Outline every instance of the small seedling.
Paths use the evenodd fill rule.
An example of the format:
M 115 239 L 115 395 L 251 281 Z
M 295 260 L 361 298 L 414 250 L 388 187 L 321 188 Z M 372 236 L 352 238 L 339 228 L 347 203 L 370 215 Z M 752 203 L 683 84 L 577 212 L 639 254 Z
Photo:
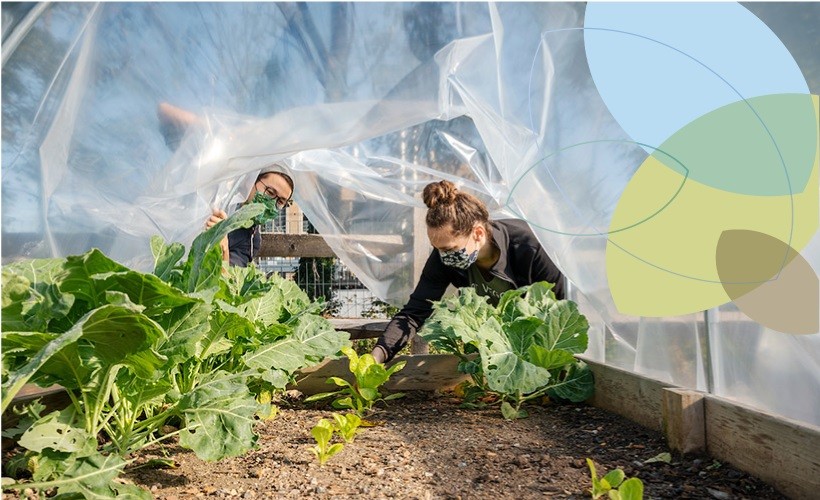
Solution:
M 335 422 L 334 428 L 346 443 L 352 443 L 359 429 L 362 424 L 362 419 L 354 413 L 349 413 L 345 415 L 341 415 L 334 413 L 333 418 Z
M 315 440 L 317 445 L 310 449 L 316 456 L 322 466 L 333 456 L 342 450 L 343 444 L 340 443 L 330 444 L 334 431 L 333 424 L 326 419 L 320 419 L 317 424 L 312 428 L 311 433 Z
M 371 410 L 376 401 L 386 401 L 403 397 L 404 393 L 394 393 L 382 399 L 378 388 L 388 381 L 391 375 L 402 369 L 407 362 L 401 361 L 388 368 L 382 364 L 376 362 L 372 355 L 368 354 L 358 356 L 352 348 L 346 347 L 341 350 L 349 358 L 349 368 L 355 379 L 353 384 L 339 377 L 329 377 L 326 382 L 331 383 L 343 388 L 337 391 L 312 395 L 304 401 L 309 402 L 335 396 L 340 396 L 332 402 L 333 408 L 344 409 L 353 409 L 360 418 Z
M 620 469 L 612 470 L 599 480 L 594 463 L 590 458 L 586 459 L 591 474 L 592 482 L 592 488 L 590 491 L 593 499 L 597 499 L 605 496 L 612 500 L 643 500 L 643 484 L 640 479 L 636 478 L 625 479 L 625 473 Z

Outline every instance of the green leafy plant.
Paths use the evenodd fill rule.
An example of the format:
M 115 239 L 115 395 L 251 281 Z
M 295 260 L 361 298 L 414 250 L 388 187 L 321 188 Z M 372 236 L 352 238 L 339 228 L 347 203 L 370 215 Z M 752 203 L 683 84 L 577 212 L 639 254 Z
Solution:
M 334 433 L 334 428 L 332 423 L 328 420 L 323 418 L 318 421 L 317 425 L 312 428 L 311 433 L 317 444 L 310 449 L 316 456 L 322 466 L 333 456 L 343 449 L 343 444 L 339 443 L 331 444 L 332 437 Z
M 349 360 L 349 369 L 355 378 L 353 384 L 339 377 L 329 377 L 326 383 L 332 383 L 342 388 L 337 391 L 317 394 L 306 398 L 306 402 L 315 401 L 335 396 L 340 396 L 332 402 L 333 407 L 341 409 L 353 409 L 360 418 L 371 411 L 374 404 L 378 401 L 386 401 L 403 397 L 404 393 L 394 393 L 382 399 L 379 389 L 395 373 L 405 367 L 406 361 L 397 362 L 389 368 L 385 368 L 385 364 L 377 363 L 371 354 L 366 354 L 359 356 L 351 347 L 346 347 L 341 350 Z
M 587 457 L 586 461 L 591 473 L 592 485 L 591 494 L 593 499 L 597 499 L 606 496 L 612 500 L 643 500 L 643 484 L 641 480 L 637 478 L 625 479 L 625 473 L 620 469 L 616 469 L 611 471 L 601 478 L 598 478 L 594 462 Z
M 334 424 L 334 428 L 344 440 L 347 443 L 351 443 L 360 429 L 363 420 L 355 413 L 349 413 L 342 415 L 335 413 L 333 414 Z
M 46 387 L 57 383 L 65 388 L 72 404 L 68 408 L 46 414 L 34 412 L 16 429 L 33 481 L 4 486 L 11 489 L 57 487 L 59 492 L 99 497 L 149 494 L 138 488 L 113 482 L 136 450 L 178 435 L 180 444 L 207 461 L 238 455 L 254 447 L 257 437 L 252 428 L 257 415 L 270 415 L 270 403 L 260 404 L 264 393 L 284 389 L 298 369 L 316 363 L 349 344 L 347 333 L 336 332 L 328 322 L 315 313 L 319 310 L 295 284 L 276 278 L 269 279 L 254 268 L 224 268 L 218 243 L 231 230 L 249 225 L 262 208 L 251 203 L 196 238 L 186 259 L 182 244 L 166 245 L 160 237 L 151 238 L 154 273 L 142 273 L 117 263 L 95 249 L 77 257 L 24 261 L 2 267 L 2 410 L 6 409 L 25 383 Z M 179 429 L 167 434 L 161 431 L 171 421 Z
M 491 305 L 472 288 L 461 288 L 457 296 L 436 302 L 433 313 L 419 333 L 436 349 L 454 354 L 460 358 L 459 371 L 470 375 L 472 384 L 462 390 L 466 406 L 482 405 L 481 399 L 492 395 L 496 403 L 500 404 L 503 416 L 508 419 L 522 418 L 528 414 L 520 408 L 524 402 L 545 396 L 577 402 L 590 398 L 594 388 L 592 374 L 584 363 L 575 359 L 573 355 L 586 351 L 588 323 L 573 301 L 556 300 L 550 283 L 540 282 L 530 286 L 506 292 L 502 295 L 497 308 Z

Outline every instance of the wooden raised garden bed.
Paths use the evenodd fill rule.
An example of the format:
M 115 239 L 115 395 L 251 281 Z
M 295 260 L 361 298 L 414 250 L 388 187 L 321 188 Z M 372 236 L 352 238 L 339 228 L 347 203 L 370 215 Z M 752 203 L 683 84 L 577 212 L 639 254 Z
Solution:
M 517 498 L 589 498 L 590 477 L 584 458 L 594 459 L 601 474 L 617 467 L 644 481 L 646 498 L 813 498 L 820 485 L 819 430 L 712 396 L 678 388 L 586 359 L 595 374 L 596 394 L 585 404 L 529 405 L 530 417 L 506 422 L 496 408 L 470 411 L 459 407 L 460 400 L 449 391 L 466 378 L 456 370 L 458 359 L 449 355 L 410 355 L 397 358 L 408 363 L 385 387 L 391 391 L 411 391 L 407 397 L 380 407 L 372 419 L 380 425 L 365 429 L 358 438 L 321 468 L 310 452 L 310 427 L 333 412 L 324 404 L 304 404 L 295 399 L 284 399 L 278 417 L 258 424 L 259 448 L 243 456 L 212 463 L 199 460 L 192 453 L 173 444 L 144 450 L 136 463 L 144 464 L 153 457 L 171 459 L 177 469 L 132 468 L 123 477 L 152 491 L 157 498 L 235 497 L 254 498 L 355 498 L 366 497 L 427 498 L 486 498 L 498 495 L 513 495 Z M 328 391 L 327 377 L 349 377 L 346 359 L 331 359 L 301 372 L 296 389 L 304 395 Z M 378 336 L 387 322 L 334 320 L 335 325 L 359 339 Z M 56 388 L 40 391 L 55 405 L 66 404 Z M 671 463 L 650 459 L 671 450 Z

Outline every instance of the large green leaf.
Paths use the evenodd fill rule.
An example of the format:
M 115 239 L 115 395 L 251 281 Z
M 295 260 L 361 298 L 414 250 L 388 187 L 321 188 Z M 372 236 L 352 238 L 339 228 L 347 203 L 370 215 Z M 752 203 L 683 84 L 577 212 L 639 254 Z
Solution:
M 546 369 L 551 370 L 562 367 L 568 364 L 575 362 L 575 358 L 570 352 L 562 350 L 554 350 L 550 351 L 538 345 L 532 345 L 529 349 L 529 361 L 536 365 Z
M 247 267 L 229 266 L 224 270 L 220 284 L 222 289 L 219 298 L 235 305 L 267 293 L 275 286 L 272 280 L 267 279 L 265 275 L 253 265 L 248 265 Z
M 218 370 L 191 392 L 183 395 L 177 406 L 186 420 L 186 425 L 180 436 L 180 445 L 193 450 L 200 459 L 212 461 L 243 454 L 255 446 L 258 437 L 253 433 L 254 416 L 261 407 L 249 391 L 246 384 L 247 374 L 231 374 Z
M 39 259 L 11 264 L 3 268 L 2 282 L 3 298 L 2 325 L 4 330 L 28 330 L 45 331 L 49 322 L 55 318 L 60 318 L 68 314 L 74 302 L 74 295 L 63 293 L 58 289 L 56 276 L 62 272 L 63 259 Z
M 82 421 L 78 420 L 74 406 L 71 406 L 61 411 L 55 411 L 41 418 L 32 425 L 21 437 L 18 444 L 29 450 L 40 452 L 47 448 L 60 452 L 72 453 L 75 457 L 88 456 L 96 452 L 97 445 L 96 436 L 91 435 L 82 428 Z
M 152 380 L 147 380 L 135 378 L 128 372 L 123 370 L 118 373 L 116 381 L 119 397 L 127 401 L 132 408 L 140 408 L 149 404 L 161 404 L 165 397 L 173 388 L 171 381 L 167 378 Z
M 113 481 L 122 471 L 127 462 L 117 455 L 109 455 L 105 456 L 100 453 L 96 453 L 92 455 L 76 459 L 70 455 L 67 461 L 67 466 L 53 469 L 60 474 L 58 478 L 50 481 L 4 485 L 4 488 L 20 490 L 27 488 L 45 490 L 53 488 L 57 489 L 58 494 L 55 498 L 74 498 L 99 499 L 120 498 L 146 500 L 152 498 L 149 492 L 132 485 L 124 485 Z
M 48 387 L 58 383 L 67 389 L 78 389 L 89 379 L 93 371 L 99 369 L 99 363 L 92 365 L 84 363 L 76 342 L 70 342 L 50 356 L 42 364 L 24 383 L 34 383 L 42 387 Z M 4 369 L 8 368 L 10 374 L 23 373 L 27 367 L 51 342 L 58 341 L 63 334 L 34 332 L 3 332 L 3 357 Z M 7 390 L 14 391 L 13 387 L 9 385 Z M 7 386 L 3 385 L 4 392 Z M 8 384 L 12 383 L 10 378 Z
M 156 322 L 132 308 L 109 305 L 96 309 L 93 315 L 82 326 L 82 338 L 93 343 L 95 348 L 94 355 L 109 364 L 123 363 L 129 366 L 138 377 L 145 378 L 153 378 L 154 371 L 163 364 L 164 358 L 150 349 L 160 339 L 164 337 L 164 331 Z
M 518 289 L 505 292 L 500 299 L 497 309 L 503 322 L 511 322 L 519 318 L 536 317 L 546 320 L 550 306 L 556 302 L 554 294 L 552 290 L 554 285 L 547 282 L 538 282 Z
M 213 307 L 203 302 L 196 302 L 185 306 L 175 308 L 169 313 L 157 319 L 158 323 L 164 328 L 166 335 L 157 345 L 158 352 L 168 358 L 170 364 L 184 361 L 199 354 L 197 347 L 210 329 L 209 316 Z
M 3 269 L 7 271 L 24 277 L 33 284 L 57 284 L 55 277 L 63 271 L 63 265 L 66 259 L 56 258 L 48 258 L 44 259 L 37 259 L 25 260 L 4 265 Z
M 210 330 L 202 337 L 197 346 L 196 354 L 198 358 L 204 360 L 210 356 L 224 352 L 230 349 L 233 344 L 229 339 L 232 338 L 245 338 L 252 337 L 256 331 L 253 324 L 243 317 L 235 313 L 217 310 L 212 315 L 210 321 Z
M 421 336 L 433 344 L 446 349 L 448 345 L 458 341 L 465 343 L 478 343 L 477 332 L 488 319 L 495 318 L 495 310 L 487 301 L 487 297 L 479 296 L 473 288 L 461 288 L 457 296 L 444 299 L 435 304 L 433 312 L 419 332 Z
M 196 302 L 197 300 L 187 296 L 152 274 L 146 274 L 135 271 L 125 271 L 112 273 L 100 273 L 92 277 L 97 283 L 96 287 L 99 292 L 112 290 L 127 294 L 132 302 L 145 307 L 144 314 L 150 317 L 157 317 L 168 313 L 173 308 Z
M 506 336 L 514 353 L 523 358 L 528 358 L 530 348 L 533 344 L 537 335 L 545 328 L 544 322 L 537 318 L 531 316 L 526 318 L 519 318 L 503 326 L 503 332 Z
M 154 258 L 154 269 L 153 274 L 165 282 L 169 282 L 175 266 L 180 260 L 184 256 L 185 248 L 182 244 L 176 242 L 169 245 L 166 245 L 162 237 L 156 235 L 151 238 L 150 243 L 152 254 Z
M 58 334 L 38 332 L 16 331 L 3 330 L 2 333 L 2 364 L 4 374 L 18 370 L 27 363 L 47 344 L 59 336 Z
M 528 362 L 521 358 L 511 351 L 496 353 L 487 353 L 482 349 L 482 358 L 486 359 L 484 371 L 488 386 L 495 391 L 506 394 L 529 394 L 547 385 L 550 381 L 550 375 L 549 371 Z
M 84 337 L 95 345 L 93 356 L 110 364 L 126 360 L 126 357 L 142 349 L 150 347 L 150 340 L 156 339 L 163 334 L 160 326 L 131 307 L 119 305 L 106 305 L 90 311 L 68 331 L 51 340 L 25 365 L 11 373 L 3 388 L 2 411 L 6 408 L 11 400 L 28 380 L 54 356 Z M 155 356 L 145 358 L 135 359 L 129 363 L 138 375 L 150 377 L 163 360 Z M 83 367 L 74 365 L 80 356 L 55 357 L 55 364 L 64 365 L 63 370 L 69 384 Z M 20 339 L 22 334 L 17 333 L 15 338 Z M 79 353 L 74 347 L 73 353 Z M 40 336 L 41 341 L 47 339 Z
M 543 336 L 540 336 L 538 344 L 549 350 L 561 349 L 573 353 L 582 353 L 587 349 L 589 324 L 587 320 L 578 310 L 577 304 L 570 301 L 562 300 L 552 304 L 547 311 L 546 326 Z
M 216 272 L 217 278 L 221 272 L 222 265 L 221 252 L 218 246 L 223 237 L 235 229 L 250 227 L 253 223 L 253 218 L 260 214 L 264 211 L 264 207 L 259 204 L 251 203 L 243 206 L 226 220 L 222 221 L 196 237 L 192 244 L 183 274 L 186 291 L 192 292 L 206 288 L 210 285 L 218 284 L 210 279 L 214 274 L 215 268 L 213 258 L 215 254 L 219 259 L 219 266 Z
M 283 374 L 289 376 L 298 369 L 317 363 L 324 357 L 334 355 L 343 347 L 349 344 L 349 334 L 345 332 L 337 332 L 325 318 L 314 316 L 300 316 L 291 336 L 285 338 L 260 348 L 243 356 L 243 360 L 248 367 L 259 371 L 263 379 L 279 388 L 283 388 Z
M 316 302 L 312 302 L 306 293 L 293 281 L 282 278 L 277 275 L 272 275 L 270 280 L 274 293 L 277 293 L 281 298 L 283 310 L 280 321 L 284 322 L 295 316 L 305 313 L 318 313 L 322 307 Z
M 522 301 L 521 297 L 526 293 L 529 287 L 525 286 L 520 288 L 506 291 L 502 294 L 496 307 L 497 312 L 502 322 L 510 322 L 524 315 L 518 306 Z
M 60 495 L 75 493 L 86 499 L 130 498 L 143 500 L 153 498 L 149 492 L 133 485 L 126 485 L 112 481 L 122 472 L 126 463 L 123 459 L 115 455 L 104 456 L 100 453 L 91 456 L 80 458 L 67 469 L 60 479 L 51 482 L 51 485 L 56 486 Z
M 2 273 L 2 314 L 0 317 L 3 331 L 12 330 L 23 331 L 27 330 L 31 327 L 26 321 L 23 313 L 24 303 L 31 297 L 32 293 L 30 289 L 31 283 L 27 278 L 3 268 Z
M 548 308 L 556 299 L 553 289 L 554 289 L 555 284 L 544 281 L 537 282 L 528 287 L 525 299 L 527 302 L 542 309 Z
M 244 317 L 251 322 L 259 325 L 265 327 L 269 326 L 274 323 L 278 322 L 282 312 L 282 302 L 281 297 L 278 293 L 273 292 L 252 299 L 236 307 L 236 312 Z
M 481 340 L 479 347 L 483 370 L 489 387 L 493 390 L 504 394 L 530 393 L 546 385 L 551 380 L 549 371 L 530 363 L 515 352 L 497 320 L 491 317 L 479 330 L 478 336 Z
M 579 361 L 568 367 L 566 373 L 561 376 L 558 382 L 546 392 L 551 397 L 556 397 L 574 402 L 581 402 L 591 397 L 594 392 L 594 380 L 592 372 L 585 363 Z
M 56 275 L 54 279 L 61 292 L 73 294 L 77 299 L 88 303 L 90 308 L 97 307 L 105 296 L 96 288 L 96 280 L 92 279 L 92 275 L 114 272 L 128 272 L 128 268 L 110 259 L 97 249 L 93 249 L 83 255 L 67 257 L 63 265 L 63 272 Z

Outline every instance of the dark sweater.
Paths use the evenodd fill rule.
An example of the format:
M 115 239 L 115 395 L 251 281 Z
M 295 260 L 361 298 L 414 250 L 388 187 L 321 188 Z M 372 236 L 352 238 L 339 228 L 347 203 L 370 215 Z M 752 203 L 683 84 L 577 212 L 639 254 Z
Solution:
M 261 245 L 261 235 L 256 224 L 248 228 L 240 228 L 230 232 L 228 235 L 229 249 L 230 254 L 229 259 L 229 263 L 233 266 L 246 267 L 259 252 Z
M 491 221 L 493 241 L 500 251 L 500 256 L 490 270 L 491 274 L 512 284 L 515 289 L 541 281 L 547 281 L 555 284 L 554 293 L 559 300 L 564 298 L 564 286 L 562 274 L 548 256 L 525 221 L 511 219 Z M 418 283 L 409 300 L 402 310 L 393 317 L 377 344 L 387 352 L 387 360 L 392 359 L 406 344 L 432 313 L 432 301 L 440 300 L 449 284 L 459 287 L 470 286 L 467 270 L 462 270 L 447 266 L 441 260 L 438 251 L 434 249 L 425 265 Z

